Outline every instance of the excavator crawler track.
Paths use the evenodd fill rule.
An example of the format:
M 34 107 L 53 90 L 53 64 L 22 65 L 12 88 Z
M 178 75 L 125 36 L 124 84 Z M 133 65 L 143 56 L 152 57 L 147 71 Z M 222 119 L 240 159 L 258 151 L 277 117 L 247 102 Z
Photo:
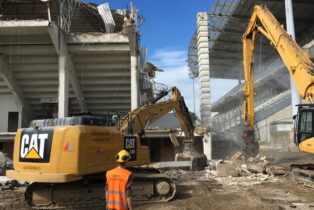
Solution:
M 85 209 L 90 208 L 105 209 L 105 182 L 104 175 L 100 175 L 98 176 L 88 177 L 83 180 L 74 182 L 58 184 L 36 183 L 32 183 L 27 189 L 25 193 L 25 199 L 28 205 L 34 209 Z M 133 203 L 144 203 L 165 202 L 174 198 L 176 191 L 175 183 L 168 177 L 162 174 L 157 170 L 153 168 L 139 168 L 132 168 L 133 175 L 132 196 Z
M 306 186 L 309 187 L 314 188 L 314 164 L 291 164 L 290 167 L 292 167 L 292 175 L 296 182 L 301 183 Z

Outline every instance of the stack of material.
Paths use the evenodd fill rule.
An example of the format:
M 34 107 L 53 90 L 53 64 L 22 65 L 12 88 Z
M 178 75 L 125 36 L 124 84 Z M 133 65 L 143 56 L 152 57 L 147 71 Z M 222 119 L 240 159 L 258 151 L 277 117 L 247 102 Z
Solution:
M 5 171 L 6 162 L 6 158 L 4 154 L 5 153 L 0 152 L 0 176 L 4 175 Z
M 212 175 L 214 175 L 215 179 L 225 185 L 231 186 L 238 185 L 246 186 L 256 184 L 260 184 L 264 182 L 275 182 L 279 179 L 275 176 L 286 175 L 289 169 L 281 167 L 272 165 L 264 156 L 257 155 L 256 157 L 251 157 L 246 160 L 244 156 L 241 152 L 237 152 L 228 160 L 220 160 L 214 163 L 209 164 L 207 172 Z
M 13 164 L 12 160 L 8 157 L 6 153 L 0 152 L 0 176 L 4 176 L 5 175 L 5 171 L 8 169 L 12 169 L 13 168 Z

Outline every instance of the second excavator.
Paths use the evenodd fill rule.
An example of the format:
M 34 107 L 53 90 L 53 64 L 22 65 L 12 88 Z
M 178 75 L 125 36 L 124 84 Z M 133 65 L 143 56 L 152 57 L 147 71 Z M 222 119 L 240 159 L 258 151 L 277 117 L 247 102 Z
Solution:
M 314 65 L 305 52 L 301 48 L 283 28 L 265 5 L 257 5 L 254 9 L 245 32 L 242 39 L 243 43 L 243 59 L 245 83 L 244 89 L 245 95 L 245 99 L 243 109 L 244 121 L 246 128 L 243 135 L 245 143 L 245 153 L 249 156 L 256 155 L 259 151 L 259 145 L 255 138 L 254 124 L 255 126 L 254 112 L 254 48 L 257 35 L 260 33 L 266 37 L 277 51 L 282 59 L 290 74 L 293 81 L 302 100 L 306 102 L 298 105 L 298 112 L 294 119 L 295 130 L 294 133 L 294 140 L 300 151 L 308 153 L 314 154 L 314 104 Z M 314 164 L 298 165 L 294 164 L 294 174 L 298 176 L 302 176 L 309 181 L 314 180 L 314 174 L 312 170 L 307 169 L 314 169 Z

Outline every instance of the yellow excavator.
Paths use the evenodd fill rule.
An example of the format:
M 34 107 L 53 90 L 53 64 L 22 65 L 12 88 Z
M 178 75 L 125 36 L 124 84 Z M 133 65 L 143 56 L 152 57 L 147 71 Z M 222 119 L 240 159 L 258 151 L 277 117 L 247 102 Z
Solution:
M 243 134 L 243 138 L 245 142 L 245 152 L 249 155 L 256 155 L 259 151 L 259 145 L 255 138 L 254 125 L 255 125 L 254 116 L 254 48 L 257 35 L 260 33 L 266 37 L 278 52 L 291 76 L 299 94 L 302 99 L 308 103 L 304 104 L 299 104 L 297 116 L 295 116 L 295 142 L 301 152 L 302 151 L 308 153 L 314 154 L 314 134 L 313 127 L 314 107 L 313 103 L 314 97 L 314 65 L 305 52 L 301 48 L 283 28 L 265 5 L 256 5 L 242 38 L 243 44 L 243 59 L 245 83 L 244 85 L 245 99 L 243 109 L 244 121 L 246 128 Z
M 32 121 L 30 127 L 18 130 L 15 138 L 13 164 L 14 170 L 7 171 L 7 178 L 31 182 L 25 193 L 26 202 L 32 207 L 38 209 L 71 208 L 99 208 L 104 207 L 104 200 L 105 172 L 117 166 L 113 155 L 124 148 L 130 153 L 132 158 L 127 166 L 133 171 L 134 183 L 132 187 L 134 202 L 148 203 L 155 202 L 168 201 L 174 197 L 176 190 L 174 182 L 154 168 L 136 167 L 141 165 L 150 163 L 149 149 L 144 134 L 145 127 L 151 122 L 155 121 L 171 111 L 175 110 L 184 133 L 184 137 L 193 146 L 194 132 L 194 127 L 183 98 L 178 89 L 174 87 L 169 91 L 164 91 L 150 102 L 131 111 L 122 118 L 117 126 L 108 126 L 108 122 L 102 118 L 88 115 L 76 116 L 56 119 L 36 120 Z M 206 164 L 206 156 L 193 152 L 198 157 L 202 157 L 202 165 Z M 172 93 L 170 100 L 158 101 L 169 93 Z

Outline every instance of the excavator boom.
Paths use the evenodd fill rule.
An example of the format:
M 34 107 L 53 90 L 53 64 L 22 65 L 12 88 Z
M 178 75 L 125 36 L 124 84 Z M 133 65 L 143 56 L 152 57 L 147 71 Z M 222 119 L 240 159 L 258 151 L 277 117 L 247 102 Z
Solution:
M 171 99 L 161 102 L 156 103 L 162 97 L 158 96 L 152 102 L 139 107 L 136 109 L 131 111 L 121 119 L 119 129 L 121 133 L 126 134 L 132 135 L 141 131 L 150 123 L 155 121 L 159 119 L 166 114 L 173 110 L 175 111 L 180 123 L 182 129 L 185 134 L 185 139 L 193 139 L 194 130 L 194 126 L 190 117 L 190 115 L 183 98 L 179 90 L 174 86 L 169 92 L 171 91 Z M 160 96 L 164 96 L 168 94 L 168 92 L 163 92 Z
M 285 64 L 295 84 L 300 97 L 306 101 L 313 103 L 314 89 L 314 65 L 312 62 L 301 48 L 283 28 L 266 6 L 256 5 L 242 38 L 243 44 L 243 59 L 245 83 L 244 85 L 245 99 L 243 107 L 244 123 L 247 128 L 243 135 L 246 145 L 245 151 L 249 154 L 255 155 L 258 151 L 257 147 L 258 145 L 255 139 L 254 128 L 255 123 L 254 118 L 254 49 L 256 38 L 259 33 L 263 34 L 277 51 Z M 301 104 L 299 110 L 303 109 Z M 299 139 L 295 140 L 300 143 Z M 298 133 L 299 130 L 295 131 Z

